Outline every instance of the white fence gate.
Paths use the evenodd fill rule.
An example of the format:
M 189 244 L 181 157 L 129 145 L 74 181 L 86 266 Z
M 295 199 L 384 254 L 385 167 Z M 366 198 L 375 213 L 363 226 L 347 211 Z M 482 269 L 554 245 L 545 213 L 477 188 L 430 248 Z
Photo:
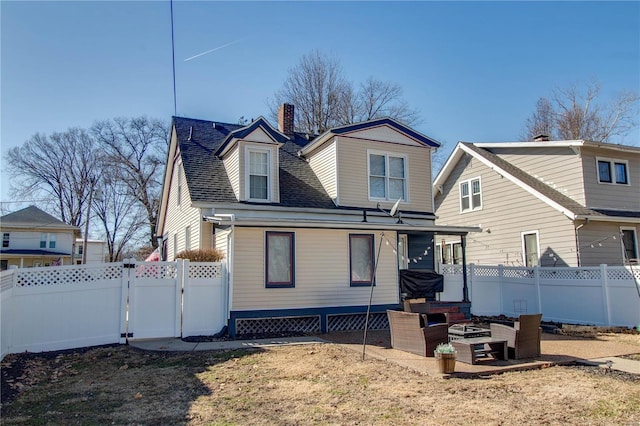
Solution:
M 125 342 L 127 338 L 157 338 L 216 334 L 226 325 L 228 310 L 225 266 L 221 263 L 177 262 L 131 262 L 4 270 L 0 276 L 1 358 L 7 354 L 26 351 L 37 352 Z

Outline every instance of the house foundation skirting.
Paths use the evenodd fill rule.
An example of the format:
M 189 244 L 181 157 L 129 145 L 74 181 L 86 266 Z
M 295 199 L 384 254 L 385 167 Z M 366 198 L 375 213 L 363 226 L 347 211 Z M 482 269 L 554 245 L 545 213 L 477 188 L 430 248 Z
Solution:
M 229 333 L 232 338 L 237 338 L 246 335 L 269 335 L 287 333 L 301 333 L 305 334 L 322 333 L 338 331 L 364 330 L 366 321 L 367 306 L 350 306 L 346 307 L 313 308 L 251 311 L 232 311 L 230 315 L 229 328 Z M 386 309 L 397 309 L 397 304 L 371 306 L 368 329 L 372 330 L 389 329 L 386 313 Z

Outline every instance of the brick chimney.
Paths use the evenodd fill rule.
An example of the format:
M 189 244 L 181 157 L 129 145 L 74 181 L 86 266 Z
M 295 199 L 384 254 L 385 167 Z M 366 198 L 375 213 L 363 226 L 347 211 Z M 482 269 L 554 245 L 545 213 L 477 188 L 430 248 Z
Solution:
M 279 131 L 289 136 L 294 134 L 294 105 L 285 103 L 284 103 L 279 107 L 278 114 L 278 127 Z

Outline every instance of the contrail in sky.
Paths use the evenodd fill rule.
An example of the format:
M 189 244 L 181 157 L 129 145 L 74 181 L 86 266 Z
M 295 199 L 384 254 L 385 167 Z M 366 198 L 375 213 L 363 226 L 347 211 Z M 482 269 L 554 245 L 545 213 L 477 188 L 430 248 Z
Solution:
M 215 51 L 219 50 L 237 43 L 247 38 L 248 37 L 244 37 L 242 38 L 223 45 L 206 51 L 193 56 L 188 58 L 184 60 L 185 62 L 199 57 Z

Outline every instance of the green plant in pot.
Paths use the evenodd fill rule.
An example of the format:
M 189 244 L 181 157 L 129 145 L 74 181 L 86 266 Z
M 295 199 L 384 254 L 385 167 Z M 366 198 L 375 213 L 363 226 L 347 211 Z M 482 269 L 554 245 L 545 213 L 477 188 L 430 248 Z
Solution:
M 456 352 L 454 347 L 449 343 L 441 343 L 436 346 L 434 353 L 438 367 L 440 373 L 453 373 L 455 370 Z

